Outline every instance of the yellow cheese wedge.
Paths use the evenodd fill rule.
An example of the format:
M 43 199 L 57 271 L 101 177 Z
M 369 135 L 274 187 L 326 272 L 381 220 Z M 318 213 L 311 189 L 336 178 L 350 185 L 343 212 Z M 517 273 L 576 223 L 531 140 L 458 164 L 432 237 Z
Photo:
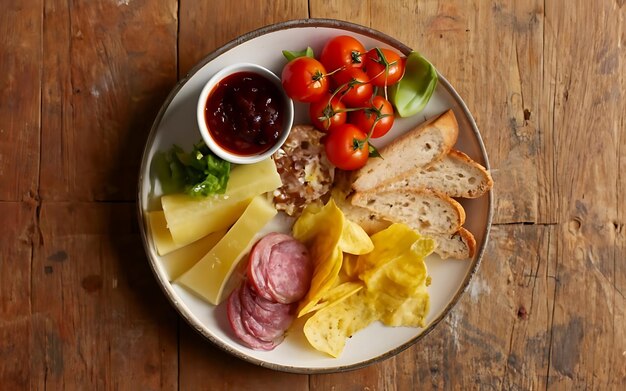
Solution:
M 226 229 L 219 230 L 204 237 L 186 246 L 181 246 L 173 242 L 171 235 L 167 227 L 163 211 L 153 211 L 147 213 L 147 218 L 149 223 L 153 241 L 159 255 L 161 255 L 160 261 L 170 281 L 175 279 L 190 268 L 208 252 L 226 234 Z
M 282 185 L 281 180 L 273 160 L 269 159 L 257 163 L 237 166 L 232 170 L 225 194 L 199 199 L 182 194 L 166 195 L 160 198 L 167 223 L 174 242 L 178 245 L 186 245 L 210 233 L 230 226 L 236 221 L 254 196 L 274 190 Z
M 178 223 L 168 223 L 167 226 L 170 232 L 173 241 L 176 245 L 183 246 L 193 242 L 213 232 L 230 227 L 241 215 L 250 201 L 250 199 L 238 200 L 228 200 L 213 198 L 198 200 L 183 194 L 175 194 L 162 197 L 162 206 L 170 211 L 170 216 L 175 216 L 171 219 Z M 173 211 L 169 208 L 173 206 L 176 208 L 180 206 L 180 209 Z M 168 212 L 165 212 L 165 216 L 167 221 Z M 186 215 L 185 219 L 179 217 Z
M 256 196 L 252 201 L 238 220 L 220 241 L 199 261 L 190 269 L 175 281 L 181 285 L 189 289 L 212 304 L 217 305 L 228 295 L 234 286 L 228 283 L 232 273 L 236 269 L 239 262 L 250 250 L 255 241 L 257 233 L 278 213 L 273 206 L 264 196 Z
M 217 244 L 223 237 L 227 233 L 226 228 L 212 233 L 184 247 L 178 249 L 166 255 L 161 257 L 161 263 L 166 272 L 169 281 L 173 281 L 193 266 Z
M 150 228 L 152 234 L 152 238 L 158 254 L 162 256 L 183 247 L 182 245 L 179 245 L 174 242 L 170 233 L 167 227 L 164 212 L 159 210 L 157 211 L 148 212 L 147 217 Z

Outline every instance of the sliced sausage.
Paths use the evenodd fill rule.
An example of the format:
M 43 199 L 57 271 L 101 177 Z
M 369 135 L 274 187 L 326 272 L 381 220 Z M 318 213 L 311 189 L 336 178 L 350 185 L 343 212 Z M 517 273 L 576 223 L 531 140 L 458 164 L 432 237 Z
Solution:
M 270 233 L 257 242 L 253 248 L 249 257 L 247 278 L 238 289 L 234 290 L 228 298 L 227 311 L 230 324 L 235 334 L 245 345 L 258 350 L 271 350 L 284 340 L 284 334 L 294 319 L 298 300 L 304 297 L 309 288 L 312 271 L 312 266 L 307 249 L 304 245 L 289 235 L 278 233 Z
M 298 301 L 304 297 L 309 290 L 312 273 L 312 266 L 307 248 L 299 241 L 294 239 L 289 241 L 284 241 L 275 245 L 267 266 L 268 273 L 267 278 L 267 284 L 270 294 L 277 302 L 284 303 L 293 303 Z
M 232 329 L 237 337 L 247 346 L 256 350 L 273 350 L 277 345 L 277 343 L 270 341 L 264 341 L 257 338 L 255 336 L 248 332 L 242 321 L 242 307 L 240 299 L 240 287 L 231 293 L 227 302 L 227 315 Z
M 294 303 L 302 298 L 306 293 L 310 284 L 312 269 L 308 251 L 304 245 L 289 235 L 278 233 L 270 233 L 260 240 L 254 247 L 250 255 L 248 275 L 254 289 L 258 295 L 268 300 L 286 304 Z
M 267 287 L 267 280 L 268 274 L 267 265 L 268 261 L 272 255 L 273 248 L 275 245 L 284 241 L 294 240 L 291 236 L 279 233 L 270 233 L 258 241 L 254 246 L 249 256 L 248 273 L 248 277 L 258 295 L 270 301 L 274 301 L 273 297 L 271 296 Z
M 244 281 L 240 291 L 240 298 L 243 309 L 249 313 L 257 322 L 266 327 L 285 331 L 290 325 L 293 320 L 295 312 L 295 304 L 288 305 L 274 302 L 264 299 L 256 294 L 247 281 Z
M 255 303 L 255 295 L 249 287 L 248 283 L 244 282 L 239 293 L 242 306 L 241 314 L 242 322 L 247 331 L 258 339 L 265 341 L 279 343 L 282 338 L 285 331 L 290 325 L 292 318 L 287 311 L 277 307 L 280 311 L 273 312 L 265 310 Z

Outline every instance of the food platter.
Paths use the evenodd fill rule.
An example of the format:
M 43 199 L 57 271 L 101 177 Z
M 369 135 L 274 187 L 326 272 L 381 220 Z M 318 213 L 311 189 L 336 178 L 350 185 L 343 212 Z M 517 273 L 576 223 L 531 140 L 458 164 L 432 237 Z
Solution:
M 159 208 L 160 187 L 151 174 L 150 164 L 155 154 L 176 144 L 187 150 L 200 139 L 196 116 L 197 101 L 204 84 L 223 67 L 239 62 L 247 62 L 261 65 L 279 74 L 285 62 L 280 50 L 298 50 L 310 46 L 318 53 L 329 38 L 342 34 L 353 35 L 367 47 L 388 47 L 408 55 L 411 49 L 398 41 L 372 29 L 341 21 L 322 19 L 307 19 L 281 23 L 250 32 L 225 45 L 207 56 L 177 84 L 166 100 L 156 118 L 145 146 L 138 183 L 138 210 L 142 239 L 150 264 L 158 283 L 168 299 L 184 319 L 204 337 L 231 354 L 255 364 L 278 370 L 301 373 L 322 373 L 354 369 L 392 356 L 405 349 L 430 332 L 452 308 L 466 289 L 482 258 L 490 228 L 492 212 L 492 192 L 479 198 L 460 201 L 467 214 L 465 226 L 475 235 L 477 245 L 475 256 L 467 261 L 443 260 L 434 254 L 425 260 L 433 283 L 429 288 L 431 300 L 431 308 L 424 328 L 388 327 L 376 322 L 350 338 L 342 355 L 336 358 L 324 355 L 308 345 L 298 320 L 292 325 L 284 342 L 271 351 L 252 350 L 240 344 L 230 330 L 224 305 L 215 307 L 201 300 L 180 286 L 169 282 L 160 257 L 155 248 L 146 216 L 148 212 Z M 456 147 L 489 170 L 489 164 L 479 131 L 469 111 L 461 98 L 443 76 L 439 74 L 439 83 L 429 103 L 421 113 L 413 117 L 398 119 L 389 133 L 372 143 L 377 147 L 382 146 L 418 124 L 448 109 L 452 109 L 459 123 L 459 135 Z M 279 214 L 263 231 L 289 231 L 285 220 Z M 294 123 L 308 123 L 306 105 L 296 103 Z

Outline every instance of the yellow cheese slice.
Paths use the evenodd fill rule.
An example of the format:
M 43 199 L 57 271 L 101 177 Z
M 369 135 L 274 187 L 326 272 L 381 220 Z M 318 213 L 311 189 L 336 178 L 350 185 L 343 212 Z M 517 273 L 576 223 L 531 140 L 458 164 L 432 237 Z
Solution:
M 178 245 L 186 245 L 210 233 L 230 226 L 236 221 L 254 196 L 272 191 L 281 186 L 282 182 L 272 159 L 267 159 L 258 163 L 238 166 L 232 170 L 225 194 L 212 196 L 200 199 L 181 194 L 166 195 L 160 198 L 167 224 L 174 242 Z
M 233 288 L 233 284 L 228 284 L 231 275 L 244 255 L 248 253 L 255 241 L 257 233 L 278 213 L 272 205 L 264 196 L 256 196 L 252 201 L 238 220 L 220 241 L 199 261 L 190 269 L 176 280 L 176 282 L 192 291 L 212 304 L 217 305 L 228 295 Z
M 220 199 L 211 197 L 203 200 L 196 199 L 183 194 L 174 194 L 162 197 L 162 205 L 165 211 L 167 225 L 173 241 L 176 245 L 183 246 L 193 242 L 209 234 L 218 230 L 227 228 L 233 224 L 241 215 L 250 201 L 250 199 L 238 200 L 237 199 L 229 200 Z M 169 223 L 170 220 L 176 221 L 176 223 Z M 170 218 L 168 220 L 168 210 Z
M 171 234 L 168 230 L 164 212 L 160 210 L 147 213 L 147 217 L 150 228 L 152 234 L 152 238 L 158 254 L 162 256 L 183 247 L 182 245 L 178 245 L 173 240 Z
M 193 266 L 217 244 L 222 239 L 226 232 L 226 228 L 212 233 L 184 247 L 178 249 L 166 255 L 161 257 L 161 263 L 168 277 L 168 281 L 173 281 Z

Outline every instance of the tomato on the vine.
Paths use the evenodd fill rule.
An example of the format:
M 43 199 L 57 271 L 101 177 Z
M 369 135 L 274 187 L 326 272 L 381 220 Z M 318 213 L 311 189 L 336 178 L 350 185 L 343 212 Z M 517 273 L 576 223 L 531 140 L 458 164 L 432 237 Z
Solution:
M 342 124 L 327 135 L 325 142 L 325 151 L 330 162 L 340 169 L 345 170 L 355 170 L 364 166 L 368 160 L 369 152 L 369 145 L 367 141 L 367 135 L 354 125 L 348 124 Z
M 349 107 L 358 107 L 364 104 L 368 100 L 370 99 L 373 93 L 373 89 L 368 76 L 364 71 L 359 68 L 351 67 L 336 73 L 333 77 L 340 90 L 337 95 L 344 104 Z
M 309 109 L 309 116 L 312 124 L 318 129 L 322 131 L 331 131 L 336 128 L 336 127 L 345 123 L 347 119 L 347 112 L 345 111 L 345 106 L 336 96 L 331 99 L 331 94 L 326 94 L 319 100 L 310 104 Z
M 367 52 L 364 63 L 367 74 L 374 86 L 382 87 L 392 85 L 398 82 L 403 77 L 405 66 L 405 60 L 402 58 L 395 52 L 391 50 L 383 48 L 374 48 Z
M 313 58 L 307 57 L 298 57 L 287 63 L 283 69 L 281 77 L 282 85 L 288 96 L 294 100 L 302 102 L 313 102 L 319 100 L 322 96 L 328 92 L 329 86 L 328 78 L 326 74 L 326 70 L 322 64 Z
M 342 68 L 352 67 L 360 67 L 363 65 L 362 61 L 362 57 L 366 52 L 365 47 L 356 39 L 350 36 L 345 35 L 341 35 L 328 40 L 321 53 L 320 60 L 321 62 L 329 72 Z
M 394 122 L 394 112 L 391 103 L 381 96 L 374 96 L 371 102 L 367 108 L 351 112 L 349 116 L 349 122 L 359 128 L 367 134 L 372 130 L 371 138 L 376 138 L 381 137 L 387 133 L 391 128 Z

